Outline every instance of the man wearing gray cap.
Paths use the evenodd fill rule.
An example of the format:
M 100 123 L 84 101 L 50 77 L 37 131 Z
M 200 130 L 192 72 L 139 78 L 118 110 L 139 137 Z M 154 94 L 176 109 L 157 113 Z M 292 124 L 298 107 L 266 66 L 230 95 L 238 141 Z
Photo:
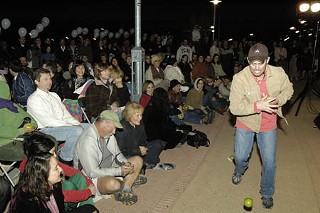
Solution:
M 266 208 L 273 208 L 273 196 L 275 189 L 276 157 L 277 127 L 277 117 L 284 118 L 282 112 L 281 107 L 293 96 L 293 87 L 282 67 L 275 67 L 268 64 L 269 60 L 268 49 L 264 44 L 256 43 L 250 49 L 248 55 L 248 61 L 249 65 L 240 72 L 234 75 L 232 82 L 230 96 L 230 110 L 232 114 L 236 116 L 236 129 L 234 147 L 234 156 L 235 168 L 232 177 L 232 183 L 237 184 L 241 183 L 242 176 L 248 167 L 248 160 L 252 150 L 253 143 L 256 138 L 262 161 L 262 175 L 260 185 L 260 192 L 262 196 L 262 205 Z
M 134 156 L 126 159 L 121 152 L 118 146 L 117 141 L 114 135 L 117 128 L 123 128 L 116 113 L 111 110 L 106 110 L 101 113 L 93 124 L 79 136 L 76 145 L 74 156 L 74 167 L 84 172 L 87 176 L 93 180 L 93 182 L 97 188 L 97 192 L 94 200 L 99 200 L 102 196 L 100 195 L 111 195 L 114 199 L 127 205 L 131 205 L 137 202 L 138 199 L 136 194 L 134 194 L 131 188 L 138 177 L 143 165 L 143 159 L 139 156 Z

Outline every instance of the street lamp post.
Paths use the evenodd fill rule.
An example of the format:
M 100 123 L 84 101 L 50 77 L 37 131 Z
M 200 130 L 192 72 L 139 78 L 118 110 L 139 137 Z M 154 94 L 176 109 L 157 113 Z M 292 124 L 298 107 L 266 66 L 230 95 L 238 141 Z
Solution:
M 318 35 L 319 29 L 319 23 L 320 3 L 318 2 L 302 2 L 304 3 L 300 3 L 298 8 L 300 17 L 312 19 L 316 21 L 317 25 L 316 27 L 315 38 L 313 49 L 313 57 L 312 61 L 311 70 L 308 70 L 306 74 L 306 82 L 304 87 L 300 94 L 296 97 L 296 99 L 292 102 L 290 107 L 294 107 L 293 106 L 298 100 L 300 100 L 296 111 L 295 116 L 297 116 L 300 109 L 302 103 L 305 98 L 305 97 L 309 97 L 309 93 L 312 91 L 313 85 L 312 72 L 314 72 L 315 66 L 316 52 Z M 317 70 L 319 68 L 317 67 L 316 67 Z M 317 65 L 318 66 L 318 62 Z
M 212 29 L 213 37 L 212 41 L 213 40 L 215 39 L 215 29 L 216 15 L 216 9 L 217 5 L 222 1 L 220 0 L 212 0 L 209 2 L 213 3 L 214 7 L 213 23 Z

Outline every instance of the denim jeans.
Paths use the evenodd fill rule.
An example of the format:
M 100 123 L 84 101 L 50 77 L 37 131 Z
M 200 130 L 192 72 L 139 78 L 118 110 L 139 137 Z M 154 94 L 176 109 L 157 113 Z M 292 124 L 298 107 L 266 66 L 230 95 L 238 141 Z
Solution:
M 52 136 L 56 138 L 57 141 L 65 141 L 63 148 L 61 150 L 60 156 L 63 160 L 68 161 L 72 161 L 73 159 L 73 154 L 75 145 L 78 138 L 82 131 L 88 128 L 90 124 L 86 123 L 81 123 L 82 128 L 79 126 L 67 126 L 53 127 L 41 128 L 39 131 Z
M 168 142 L 163 141 L 159 139 L 154 139 L 156 140 L 148 141 L 147 144 L 148 151 L 147 153 L 144 157 L 144 161 L 146 164 L 150 164 L 155 165 L 160 162 L 160 160 L 159 156 L 163 149 L 167 143 Z
M 260 183 L 260 193 L 265 197 L 272 197 L 274 193 L 275 188 L 274 184 L 275 180 L 276 166 L 276 149 L 277 133 L 276 129 L 264 132 L 257 133 L 240 128 L 236 128 L 235 141 L 235 148 L 234 158 L 236 167 L 235 168 L 235 172 L 243 174 L 248 167 L 249 159 L 252 150 L 254 139 L 255 134 L 262 162 L 262 175 Z

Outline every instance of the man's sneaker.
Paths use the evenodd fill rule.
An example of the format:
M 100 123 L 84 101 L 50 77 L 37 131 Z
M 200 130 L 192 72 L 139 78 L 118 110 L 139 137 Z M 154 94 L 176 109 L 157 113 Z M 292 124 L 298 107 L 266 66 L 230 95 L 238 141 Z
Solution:
M 242 178 L 242 174 L 237 172 L 235 172 L 234 174 L 233 172 L 232 179 L 232 183 L 237 185 L 238 184 L 241 182 Z
M 262 198 L 262 203 L 263 207 L 269 209 L 273 207 L 273 198 L 271 197 L 262 197 L 261 200 Z
M 137 194 L 136 196 L 132 191 L 127 191 L 123 190 L 121 191 L 116 192 L 110 196 L 115 199 L 117 201 L 119 201 L 126 205 L 131 205 L 135 204 L 138 200 Z
M 145 175 L 141 174 L 139 174 L 139 176 L 137 178 L 134 182 L 133 186 L 137 187 L 143 184 L 147 183 L 147 177 Z

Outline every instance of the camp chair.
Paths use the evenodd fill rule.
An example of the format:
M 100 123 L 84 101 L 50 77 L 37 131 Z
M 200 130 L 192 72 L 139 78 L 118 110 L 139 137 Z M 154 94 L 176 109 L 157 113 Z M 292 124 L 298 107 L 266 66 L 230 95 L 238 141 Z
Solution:
M 13 187 L 15 186 L 15 182 L 14 180 L 18 178 L 20 174 L 19 170 L 15 169 L 15 164 L 20 161 L 22 161 L 25 157 L 25 155 L 23 151 L 23 138 L 16 138 L 11 142 L 7 144 L 0 147 L 0 166 L 1 170 L 0 172 L 0 176 L 5 176 L 9 181 Z

